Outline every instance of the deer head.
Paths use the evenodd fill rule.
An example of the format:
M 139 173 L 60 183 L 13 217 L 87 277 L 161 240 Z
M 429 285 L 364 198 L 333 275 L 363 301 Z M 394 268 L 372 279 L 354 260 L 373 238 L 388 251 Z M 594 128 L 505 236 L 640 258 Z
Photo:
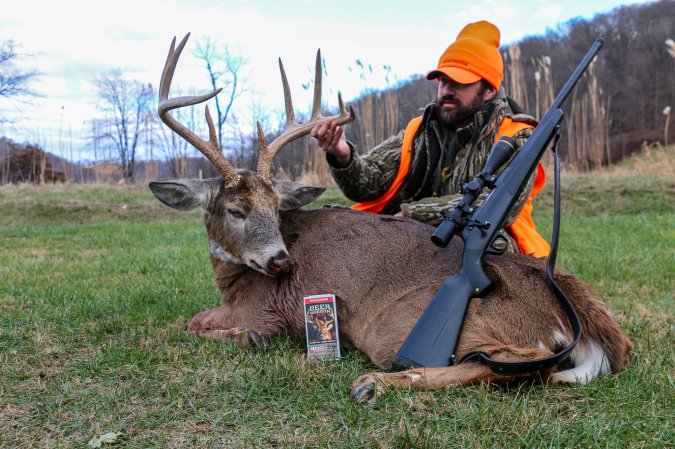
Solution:
M 313 126 L 321 119 L 321 52 L 317 52 L 314 97 L 311 119 L 306 123 L 300 125 L 295 120 L 289 87 L 281 60 L 279 60 L 284 93 L 287 120 L 286 131 L 267 146 L 259 121 L 257 127 L 260 150 L 257 173 L 235 169 L 226 159 L 217 142 L 215 128 L 207 105 L 205 112 L 209 133 L 209 140 L 203 140 L 168 114 L 170 110 L 203 102 L 217 95 L 221 89 L 199 96 L 168 98 L 172 78 L 180 55 L 188 39 L 188 33 L 176 48 L 173 38 L 160 81 L 158 113 L 162 121 L 206 156 L 221 173 L 221 177 L 202 180 L 192 179 L 150 183 L 149 188 L 161 202 L 173 208 L 186 211 L 200 208 L 204 211 L 210 251 L 212 256 L 226 263 L 244 265 L 269 276 L 276 276 L 289 270 L 288 253 L 279 228 L 279 212 L 298 208 L 316 199 L 325 189 L 287 181 L 270 180 L 270 171 L 273 157 L 287 143 L 309 134 Z M 339 94 L 339 114 L 333 117 L 339 125 L 354 121 L 355 114 L 352 108 L 346 111 Z

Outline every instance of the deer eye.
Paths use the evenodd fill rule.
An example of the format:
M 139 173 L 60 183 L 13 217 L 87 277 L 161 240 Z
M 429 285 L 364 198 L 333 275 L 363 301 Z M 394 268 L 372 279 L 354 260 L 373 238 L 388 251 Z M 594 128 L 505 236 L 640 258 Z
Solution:
M 232 209 L 228 208 L 227 211 L 233 218 L 239 219 L 243 219 L 245 218 L 245 214 L 240 210 L 236 209 Z

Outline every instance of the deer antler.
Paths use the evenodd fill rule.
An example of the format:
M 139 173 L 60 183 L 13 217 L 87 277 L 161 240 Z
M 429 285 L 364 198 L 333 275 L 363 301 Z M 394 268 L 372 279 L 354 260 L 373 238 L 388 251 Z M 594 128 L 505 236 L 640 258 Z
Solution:
M 257 127 L 260 150 L 257 172 L 263 179 L 270 181 L 270 172 L 272 160 L 276 153 L 284 146 L 292 141 L 309 134 L 316 123 L 323 118 L 321 114 L 321 96 L 322 74 L 321 56 L 319 49 L 316 58 L 314 97 L 311 117 L 309 122 L 302 124 L 296 122 L 288 83 L 281 59 L 279 59 L 279 63 L 283 86 L 287 123 L 287 129 L 271 143 L 267 146 L 261 126 L 257 121 Z M 339 111 L 338 115 L 327 117 L 335 120 L 339 126 L 355 120 L 355 113 L 351 105 L 347 113 L 340 93 L 338 93 Z
M 176 37 L 173 38 L 160 81 L 158 113 L 162 121 L 176 133 L 191 144 L 208 158 L 222 175 L 226 186 L 230 187 L 236 185 L 239 181 L 239 176 L 234 168 L 224 156 L 218 144 L 214 125 L 207 105 L 205 109 L 205 115 L 209 130 L 209 141 L 201 140 L 196 134 L 168 114 L 170 110 L 201 103 L 210 99 L 219 93 L 222 89 L 217 89 L 210 93 L 199 96 L 186 96 L 169 99 L 168 95 L 177 62 L 190 34 L 189 32 L 175 48 Z

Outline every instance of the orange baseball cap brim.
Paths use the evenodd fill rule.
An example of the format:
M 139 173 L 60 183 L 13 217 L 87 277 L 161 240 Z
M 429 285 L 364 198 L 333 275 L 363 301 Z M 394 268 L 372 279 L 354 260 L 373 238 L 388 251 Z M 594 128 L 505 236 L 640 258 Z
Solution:
M 436 79 L 443 75 L 447 76 L 456 82 L 462 84 L 471 84 L 476 82 L 480 80 L 482 77 L 470 71 L 457 67 L 442 67 L 437 69 L 433 70 L 427 74 L 426 78 L 430 80 Z

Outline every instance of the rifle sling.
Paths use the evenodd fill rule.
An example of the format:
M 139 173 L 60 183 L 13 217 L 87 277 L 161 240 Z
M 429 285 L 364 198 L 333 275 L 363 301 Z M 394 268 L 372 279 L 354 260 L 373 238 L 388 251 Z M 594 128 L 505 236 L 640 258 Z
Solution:
M 482 351 L 475 351 L 468 354 L 455 363 L 452 359 L 451 364 L 457 364 L 473 360 L 481 362 L 489 366 L 493 372 L 502 375 L 515 375 L 544 370 L 555 366 L 567 358 L 577 343 L 582 333 L 581 324 L 573 304 L 554 279 L 554 272 L 558 246 L 560 222 L 560 169 L 558 153 L 558 146 L 560 138 L 559 126 L 556 130 L 555 138 L 552 148 L 554 155 L 554 177 L 555 181 L 554 198 L 554 215 L 551 246 L 546 269 L 548 282 L 566 313 L 573 332 L 573 341 L 565 348 L 553 355 L 545 358 L 518 362 L 504 362 L 491 359 L 488 354 Z

